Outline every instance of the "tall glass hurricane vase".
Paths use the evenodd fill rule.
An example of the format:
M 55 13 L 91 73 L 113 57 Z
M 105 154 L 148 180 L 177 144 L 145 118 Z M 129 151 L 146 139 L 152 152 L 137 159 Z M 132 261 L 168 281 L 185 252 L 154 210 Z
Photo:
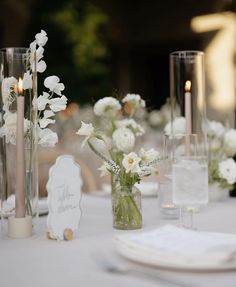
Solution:
M 203 139 L 202 148 L 206 151 L 206 117 L 205 84 L 204 59 L 204 53 L 200 51 L 178 51 L 170 54 L 170 86 L 171 106 L 172 128 L 172 133 L 177 133 L 196 134 Z M 177 117 L 183 117 L 185 120 L 185 126 L 184 130 L 179 131 L 175 125 Z
M 31 67 L 36 67 L 36 56 L 34 57 L 27 48 L 6 48 L 1 50 L 1 76 L 0 81 L 1 87 L 0 91 L 1 95 L 1 107 L 2 121 L 0 130 L 1 150 L 1 159 L 3 175 L 2 178 L 3 183 L 1 193 L 1 202 L 2 206 L 1 211 L 2 222 L 5 226 L 8 217 L 8 235 L 11 237 L 26 237 L 31 235 L 32 231 L 32 220 L 37 214 L 38 190 L 37 153 L 37 111 L 34 107 L 33 103 L 37 96 L 37 73 L 33 71 Z

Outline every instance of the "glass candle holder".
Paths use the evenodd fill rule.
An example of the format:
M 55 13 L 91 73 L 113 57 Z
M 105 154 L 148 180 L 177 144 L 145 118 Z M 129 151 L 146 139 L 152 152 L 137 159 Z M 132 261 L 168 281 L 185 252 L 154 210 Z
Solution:
M 170 54 L 170 85 L 171 107 L 171 111 L 172 133 L 176 133 L 175 121 L 179 116 L 185 118 L 185 128 L 182 127 L 181 133 L 192 134 L 196 134 L 205 140 L 203 142 L 203 147 L 206 152 L 206 112 L 205 89 L 205 80 L 204 57 L 204 53 L 200 51 L 178 51 Z
M 8 218 L 8 236 L 17 238 L 30 236 L 32 231 L 32 220 L 37 214 L 38 192 L 37 153 L 37 129 L 36 125 L 37 119 L 37 112 L 33 104 L 33 99 L 36 99 L 37 79 L 37 73 L 31 70 L 32 63 L 36 68 L 33 55 L 29 53 L 28 48 L 5 48 L 0 51 L 1 74 L 0 81 L 0 95 L 2 111 L 2 120 L 0 130 L 0 140 L 2 173 L 1 180 L 1 213 L 2 223 L 4 227 Z

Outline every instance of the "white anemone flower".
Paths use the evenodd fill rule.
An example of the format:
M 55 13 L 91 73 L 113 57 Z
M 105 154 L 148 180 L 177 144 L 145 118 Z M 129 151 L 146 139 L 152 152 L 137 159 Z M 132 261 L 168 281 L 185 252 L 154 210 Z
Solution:
M 139 94 L 127 94 L 123 99 L 122 101 L 123 103 L 130 102 L 135 108 L 142 107 L 144 108 L 146 105 L 145 101 L 143 100 Z
M 219 176 L 224 179 L 230 184 L 234 184 L 236 181 L 236 165 L 235 161 L 231 158 L 229 158 L 219 163 Z
M 36 43 L 40 46 L 44 46 L 48 40 L 47 33 L 43 30 L 41 30 L 41 32 L 36 34 L 35 39 L 36 39 Z
M 32 89 L 32 73 L 31 75 L 29 71 L 28 70 L 25 74 L 24 72 L 22 87 L 24 90 L 31 89 Z
M 45 92 L 44 91 L 42 96 L 41 94 L 38 98 L 34 98 L 33 103 L 34 108 L 35 108 L 40 111 L 45 109 L 46 106 L 49 102 L 49 96 L 51 96 L 47 93 Z
M 153 149 L 146 150 L 143 148 L 141 148 L 139 154 L 140 158 L 142 159 L 142 163 L 147 164 L 152 162 L 156 160 L 160 155 L 160 153 L 152 148 Z
M 44 86 L 47 88 L 51 91 L 59 95 L 61 95 L 61 91 L 65 90 L 63 89 L 65 88 L 63 83 L 60 83 L 60 79 L 56 76 L 51 76 L 47 77 L 44 81 Z
M 234 129 L 230 129 L 225 133 L 224 138 L 224 149 L 225 153 L 229 156 L 234 156 L 236 153 L 236 130 Z
M 94 130 L 95 130 L 92 124 L 90 122 L 89 124 L 85 123 L 82 121 L 81 120 L 81 125 L 80 129 L 76 132 L 77 135 L 86 136 L 86 137 L 83 142 L 82 144 L 82 148 L 83 147 L 90 137 L 94 136 L 95 134 Z
M 124 166 L 126 173 L 130 173 L 128 172 L 135 173 L 140 173 L 141 171 L 139 164 L 141 160 L 141 159 L 136 153 L 132 152 L 126 155 L 125 155 L 122 161 L 122 165 Z
M 112 136 L 114 142 L 117 149 L 124 152 L 128 152 L 134 147 L 135 143 L 135 137 L 132 131 L 129 129 L 125 127 L 121 127 L 116 130 L 115 131 Z
M 50 129 L 49 128 L 41 129 L 39 127 L 38 131 L 39 141 L 38 143 L 44 147 L 54 147 L 58 142 L 58 138 L 57 134 Z
M 117 112 L 121 109 L 121 105 L 120 105 L 119 101 L 112 97 L 104 97 L 96 102 L 94 106 L 94 111 L 95 115 L 100 116 L 115 116 Z
M 67 102 L 67 98 L 64 96 L 60 97 L 59 99 L 59 97 L 55 98 L 49 100 L 49 105 L 52 111 L 57 112 L 63 110 L 67 109 L 66 108 Z

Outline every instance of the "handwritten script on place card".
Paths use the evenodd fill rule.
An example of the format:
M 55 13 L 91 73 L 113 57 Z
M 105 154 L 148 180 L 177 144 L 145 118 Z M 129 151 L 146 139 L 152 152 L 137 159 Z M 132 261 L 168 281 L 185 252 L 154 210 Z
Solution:
M 47 185 L 48 197 L 47 201 L 49 210 L 49 212 L 47 220 L 47 224 L 50 237 L 51 238 L 63 240 L 64 238 L 64 231 L 70 229 L 74 232 L 73 233 L 77 232 L 81 215 L 80 203 L 81 195 L 81 191 L 82 181 L 80 173 L 80 166 L 75 162 L 73 157 L 69 155 L 63 155 L 58 157 L 55 164 L 50 168 L 49 175 L 49 179 Z

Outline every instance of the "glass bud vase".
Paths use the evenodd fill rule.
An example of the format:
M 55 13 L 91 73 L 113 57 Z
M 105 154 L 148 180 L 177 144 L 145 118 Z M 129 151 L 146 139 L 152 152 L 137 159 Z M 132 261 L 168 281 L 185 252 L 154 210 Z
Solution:
M 1 176 L 1 216 L 3 226 L 8 225 L 8 236 L 16 238 L 32 236 L 32 219 L 36 217 L 37 213 L 38 193 L 37 151 L 37 112 L 34 107 L 33 103 L 37 95 L 37 73 L 31 70 L 31 66 L 36 67 L 33 56 L 27 48 L 5 48 L 0 51 L 0 61 L 1 67 L 0 88 L 1 108 L 2 120 L 0 130 L 0 144 L 2 173 Z
M 140 229 L 142 226 L 141 200 L 141 193 L 138 188 L 134 186 L 130 187 L 126 186 L 123 186 L 116 184 L 116 188 L 112 192 L 112 203 L 113 223 L 113 227 L 117 229 L 126 230 Z

